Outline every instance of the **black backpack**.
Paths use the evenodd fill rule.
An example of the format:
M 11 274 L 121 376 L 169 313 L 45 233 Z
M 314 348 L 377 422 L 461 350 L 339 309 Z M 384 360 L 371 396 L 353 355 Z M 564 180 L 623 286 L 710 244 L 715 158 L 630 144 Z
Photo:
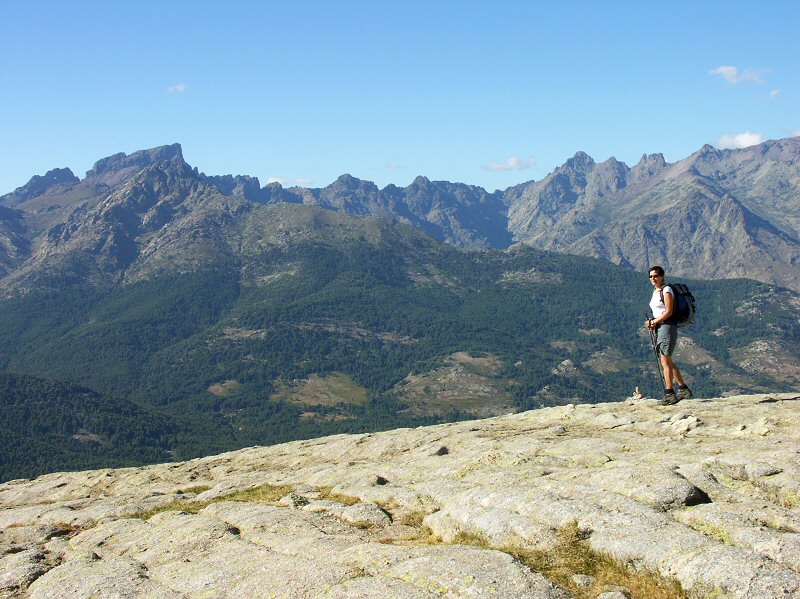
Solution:
M 688 326 L 694 322 L 696 308 L 694 296 L 685 284 L 676 283 L 667 285 L 674 291 L 674 304 L 673 313 L 671 317 L 664 322 L 676 325 L 680 327 Z M 662 303 L 664 303 L 663 288 L 660 292 Z

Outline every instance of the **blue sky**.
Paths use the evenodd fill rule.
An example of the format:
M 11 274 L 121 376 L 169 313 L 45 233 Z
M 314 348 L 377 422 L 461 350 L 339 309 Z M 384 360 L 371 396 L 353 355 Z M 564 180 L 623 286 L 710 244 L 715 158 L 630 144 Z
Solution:
M 187 162 L 209 175 L 245 174 L 289 184 L 323 187 L 345 172 L 384 185 L 407 186 L 417 175 L 478 185 L 491 191 L 542 177 L 581 149 L 600 162 L 612 156 L 633 166 L 644 153 L 662 152 L 668 161 L 678 161 L 707 143 L 720 147 L 733 147 L 800 134 L 800 3 L 793 1 L 736 2 L 508 1 L 307 1 L 275 2 L 81 1 L 1 0 L 0 5 L 0 195 L 55 167 L 70 167 L 80 178 L 102 156 L 180 142 Z

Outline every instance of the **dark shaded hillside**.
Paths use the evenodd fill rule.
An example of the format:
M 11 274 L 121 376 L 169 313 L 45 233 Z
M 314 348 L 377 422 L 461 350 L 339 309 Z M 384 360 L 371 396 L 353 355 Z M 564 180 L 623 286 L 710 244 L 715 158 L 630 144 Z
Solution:
M 173 419 L 118 398 L 105 397 L 86 388 L 31 376 L 0 373 L 0 448 L 0 481 L 16 478 L 36 476 L 51 471 L 125 466 L 170 459 L 169 449 L 176 443 L 177 427 Z
M 475 380 L 494 385 L 498 392 L 482 396 L 488 411 L 498 395 L 506 395 L 512 410 L 564 403 L 621 400 L 638 385 L 654 395 L 659 389 L 649 340 L 640 330 L 651 288 L 643 276 L 600 261 L 521 248 L 505 252 L 464 252 L 433 241 L 406 227 L 357 218 L 346 221 L 351 231 L 366 234 L 332 237 L 324 218 L 297 243 L 272 244 L 195 272 L 163 276 L 115 287 L 68 286 L 0 301 L 0 369 L 70 381 L 92 388 L 101 396 L 65 385 L 57 393 L 74 399 L 47 400 L 59 408 L 35 412 L 10 428 L 13 453 L 5 470 L 17 476 L 44 467 L 82 467 L 162 460 L 167 449 L 180 459 L 241 447 L 349 431 L 379 430 L 470 417 L 462 398 L 474 389 L 456 384 L 454 400 L 444 406 L 429 395 L 412 395 L 408 377 L 434 377 L 455 354 L 495 359 L 498 371 Z M 691 282 L 700 306 L 699 321 L 684 333 L 691 344 L 681 356 L 683 370 L 699 397 L 727 392 L 792 389 L 800 380 L 800 353 L 791 341 L 800 337 L 796 313 L 797 295 L 754 282 L 743 281 Z M 72 448 L 57 460 L 40 457 L 54 454 L 53 444 L 73 435 L 86 406 L 93 412 L 125 414 L 142 432 L 108 446 L 77 445 L 90 453 L 79 459 Z M 308 394 L 310 383 L 330 384 L 334 376 L 349 387 L 329 402 Z M 773 372 L 754 353 L 763 340 L 781 349 L 782 370 Z M 52 413 L 61 419 L 76 414 L 56 437 L 38 434 Z M 104 421 L 90 432 L 113 439 L 120 422 Z M 131 408 L 136 405 L 148 406 L 166 418 Z M 28 446 L 15 435 L 28 429 Z M 46 396 L 47 390 L 34 388 L 33 393 Z

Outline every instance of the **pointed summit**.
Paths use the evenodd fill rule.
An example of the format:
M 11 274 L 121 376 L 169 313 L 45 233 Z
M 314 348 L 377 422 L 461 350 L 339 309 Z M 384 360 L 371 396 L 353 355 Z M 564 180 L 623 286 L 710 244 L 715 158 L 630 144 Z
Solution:
M 372 181 L 361 180 L 349 174 L 342 174 L 333 183 L 322 189 L 312 191 L 318 199 L 319 205 L 334 210 L 351 214 L 363 215 L 370 213 L 369 206 L 377 201 L 380 191 Z
M 336 183 L 339 183 L 349 187 L 352 186 L 357 186 L 359 180 L 351 175 L 347 173 L 341 175 L 337 178 Z
M 422 175 L 418 175 L 413 181 L 409 187 L 418 187 L 423 188 L 427 187 L 431 185 L 431 181 L 426 177 Z
M 640 160 L 631 170 L 628 177 L 630 185 L 648 179 L 657 175 L 665 169 L 667 164 L 664 157 L 660 152 L 655 154 L 643 154 Z
M 343 174 L 337 178 L 335 182 L 331 184 L 322 190 L 324 192 L 341 192 L 346 191 L 368 193 L 374 193 L 378 191 L 377 187 L 372 181 L 362 180 L 355 177 L 349 174 Z
M 662 153 L 656 153 L 652 154 L 643 154 L 639 162 L 636 166 L 663 168 L 666 164 L 665 158 Z
M 567 160 L 564 166 L 571 169 L 583 171 L 590 169 L 596 164 L 593 158 L 583 151 L 578 151 L 572 158 Z
M 714 157 L 719 155 L 722 151 L 709 144 L 704 144 L 695 154 L 695 156 L 702 157 Z

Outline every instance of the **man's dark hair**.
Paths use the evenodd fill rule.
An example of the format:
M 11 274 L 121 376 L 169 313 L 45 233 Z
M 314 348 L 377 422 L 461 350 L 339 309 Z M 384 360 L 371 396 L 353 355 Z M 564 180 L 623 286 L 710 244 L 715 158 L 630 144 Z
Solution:
M 651 266 L 647 273 L 654 271 L 660 276 L 664 276 L 665 272 L 663 268 L 661 266 L 655 265 L 657 266 Z

